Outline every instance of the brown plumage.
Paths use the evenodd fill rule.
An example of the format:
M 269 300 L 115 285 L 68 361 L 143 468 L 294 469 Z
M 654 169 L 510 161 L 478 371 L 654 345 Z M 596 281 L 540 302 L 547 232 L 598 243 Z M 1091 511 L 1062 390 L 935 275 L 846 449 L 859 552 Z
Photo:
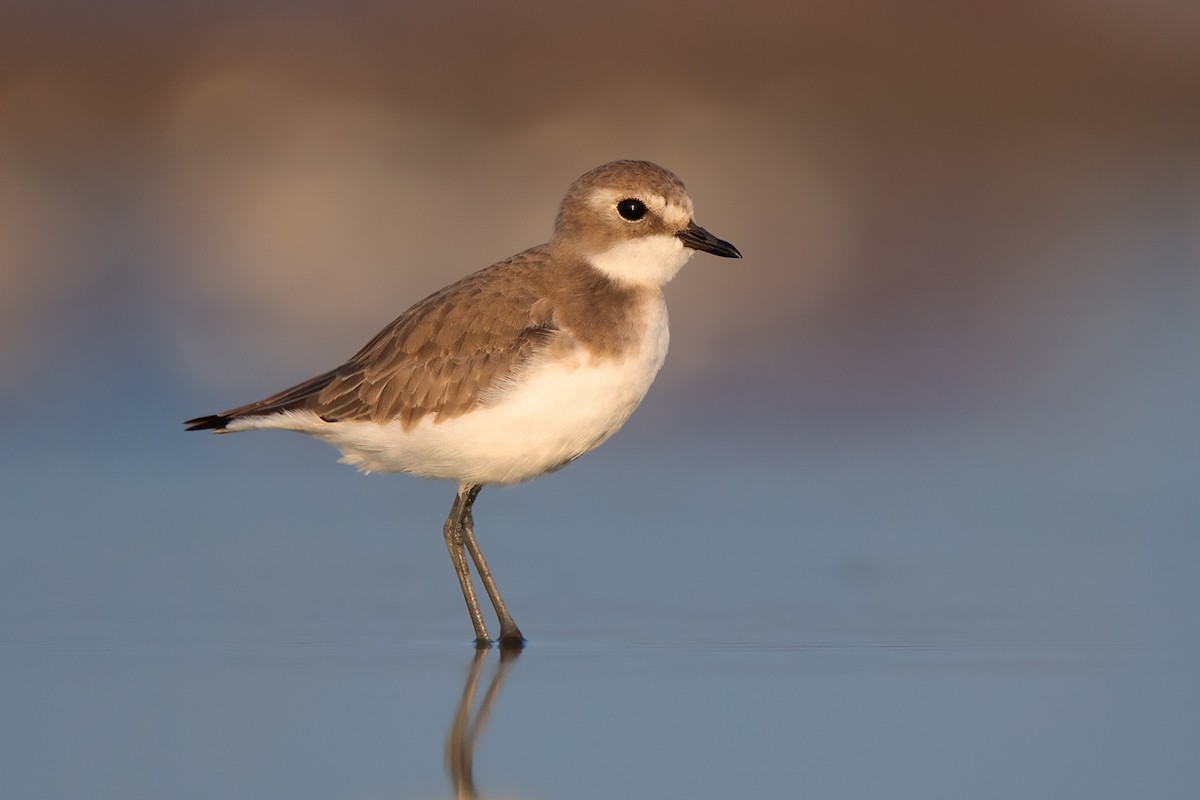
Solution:
M 326 421 L 399 421 L 406 430 L 431 413 L 436 421 L 456 417 L 497 396 L 532 361 L 554 348 L 585 344 L 596 357 L 616 357 L 640 335 L 637 298 L 645 290 L 618 285 L 581 261 L 563 257 L 552 241 L 477 272 L 421 300 L 382 330 L 343 365 L 262 400 L 216 414 L 187 421 L 188 430 L 223 429 L 234 419 L 296 410 L 312 411 Z M 550 259 L 557 259 L 553 273 L 546 267 Z

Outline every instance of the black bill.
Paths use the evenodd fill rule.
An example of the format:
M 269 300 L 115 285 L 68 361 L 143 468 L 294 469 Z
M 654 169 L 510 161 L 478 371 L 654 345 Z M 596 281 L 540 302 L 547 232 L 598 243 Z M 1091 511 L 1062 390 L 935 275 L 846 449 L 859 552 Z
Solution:
M 727 258 L 742 258 L 741 254 L 733 244 L 718 238 L 692 221 L 687 228 L 675 234 L 687 247 Z

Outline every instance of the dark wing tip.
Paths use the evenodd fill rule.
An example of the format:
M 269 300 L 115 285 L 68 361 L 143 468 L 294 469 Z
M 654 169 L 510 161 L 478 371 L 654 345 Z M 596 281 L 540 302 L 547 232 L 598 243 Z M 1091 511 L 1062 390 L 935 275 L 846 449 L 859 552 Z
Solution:
M 183 424 L 187 426 L 186 431 L 213 430 L 219 431 L 225 429 L 229 422 L 234 418 L 224 415 L 218 414 L 195 418 L 185 421 Z

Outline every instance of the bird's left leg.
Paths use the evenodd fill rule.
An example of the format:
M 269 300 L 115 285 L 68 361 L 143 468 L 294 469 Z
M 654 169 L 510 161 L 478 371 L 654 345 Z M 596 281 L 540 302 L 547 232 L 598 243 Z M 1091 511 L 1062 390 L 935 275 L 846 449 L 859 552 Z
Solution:
M 474 628 L 477 647 L 485 648 L 490 646 L 491 642 L 476 597 L 470 576 L 466 557 L 463 551 L 464 543 L 463 529 L 464 515 L 469 519 L 469 504 L 464 502 L 468 494 L 472 503 L 480 487 L 460 485 L 459 489 L 444 527 L 444 536 Z

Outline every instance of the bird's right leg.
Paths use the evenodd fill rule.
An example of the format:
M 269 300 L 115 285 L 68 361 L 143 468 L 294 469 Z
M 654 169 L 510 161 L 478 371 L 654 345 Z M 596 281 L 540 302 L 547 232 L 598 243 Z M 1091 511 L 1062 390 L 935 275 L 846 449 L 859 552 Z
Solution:
M 469 570 L 466 554 L 464 550 L 463 531 L 464 514 L 469 512 L 468 495 L 472 501 L 479 488 L 461 484 L 444 527 L 444 536 L 474 628 L 477 647 L 489 647 L 491 642 L 475 593 Z
M 522 648 L 526 641 L 518 628 L 499 593 L 485 559 L 474 537 L 472 509 L 473 503 L 481 487 L 475 486 L 465 494 L 459 494 L 462 499 L 461 522 L 462 538 L 467 551 L 474 562 L 482 583 L 493 605 L 500 624 L 500 636 L 499 643 L 502 648 Z

